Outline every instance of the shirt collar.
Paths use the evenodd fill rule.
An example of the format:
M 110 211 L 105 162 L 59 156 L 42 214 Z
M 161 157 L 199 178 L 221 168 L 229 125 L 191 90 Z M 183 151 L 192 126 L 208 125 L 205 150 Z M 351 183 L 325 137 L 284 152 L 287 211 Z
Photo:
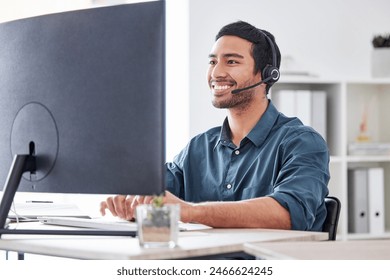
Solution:
M 219 138 L 214 147 L 214 150 L 220 143 L 226 145 L 231 142 L 231 139 L 230 134 L 231 136 L 230 128 L 229 126 L 227 117 L 226 117 L 221 127 Z
M 279 113 L 278 111 L 271 101 L 270 99 L 269 102 L 268 106 L 266 110 L 258 122 L 255 126 L 246 137 L 258 147 L 263 144 L 263 143 L 266 139 L 270 133 L 274 125 L 277 120 Z
M 272 128 L 278 117 L 279 113 L 275 107 L 270 100 L 268 106 L 266 110 L 258 122 L 255 126 L 247 136 L 247 137 L 252 143 L 258 147 L 263 143 L 271 131 Z M 231 142 L 231 137 L 230 128 L 226 117 L 221 128 L 219 139 L 214 147 L 214 150 L 218 144 L 223 143 L 221 144 L 226 144 Z

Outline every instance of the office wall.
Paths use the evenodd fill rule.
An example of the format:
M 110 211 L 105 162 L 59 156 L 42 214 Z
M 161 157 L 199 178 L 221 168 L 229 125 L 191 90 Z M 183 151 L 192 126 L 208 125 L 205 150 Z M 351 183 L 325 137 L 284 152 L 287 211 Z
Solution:
M 225 111 L 213 108 L 206 80 L 207 57 L 213 43 L 215 34 L 225 24 L 238 20 L 244 20 L 264 29 L 268 29 L 275 35 L 283 56 L 282 68 L 288 60 L 294 69 L 313 72 L 323 78 L 330 77 L 342 78 L 370 76 L 370 61 L 371 41 L 373 34 L 390 33 L 390 18 L 388 14 L 390 7 L 390 1 L 386 0 L 319 0 L 315 1 L 305 0 L 276 0 L 272 1 L 258 0 L 167 0 L 167 6 L 167 159 L 171 160 L 175 154 L 183 148 L 189 138 L 213 126 L 219 126 L 225 116 Z M 4 21 L 27 16 L 73 9 L 90 7 L 94 5 L 115 4 L 133 1 L 126 0 L 75 0 L 71 1 L 51 0 L 16 0 L 0 3 L 0 21 Z
M 0 22 L 3 22 L 17 19 L 26 17 L 30 17 L 50 13 L 59 12 L 76 9 L 84 8 L 91 4 L 92 0 L 74 0 L 70 1 L 48 0 L 20 0 L 4 1 L 6 0 L 0 2 Z
M 215 109 L 211 104 L 209 91 L 206 80 L 206 72 L 208 61 L 208 54 L 214 41 L 214 36 L 222 26 L 233 21 L 242 20 L 249 22 L 260 28 L 268 30 L 274 34 L 283 56 L 282 67 L 287 65 L 286 62 L 290 62 L 290 66 L 297 70 L 308 71 L 322 78 L 370 78 L 370 69 L 371 41 L 374 34 L 390 33 L 390 1 L 386 0 L 319 0 L 315 1 L 305 0 L 276 0 L 272 1 L 260 0 L 189 0 L 190 24 L 190 137 L 213 126 L 220 125 L 225 115 L 225 110 Z

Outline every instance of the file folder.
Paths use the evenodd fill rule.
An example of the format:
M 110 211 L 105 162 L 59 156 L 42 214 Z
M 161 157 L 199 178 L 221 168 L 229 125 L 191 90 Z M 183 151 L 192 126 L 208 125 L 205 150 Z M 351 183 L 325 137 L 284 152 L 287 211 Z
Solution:
M 370 234 L 383 234 L 385 230 L 384 207 L 384 172 L 383 168 L 368 168 L 368 211 L 369 217 L 368 216 L 369 229 Z
M 352 169 L 348 171 L 348 232 L 353 233 L 369 233 L 368 214 L 368 173 L 366 167 L 361 169 Z

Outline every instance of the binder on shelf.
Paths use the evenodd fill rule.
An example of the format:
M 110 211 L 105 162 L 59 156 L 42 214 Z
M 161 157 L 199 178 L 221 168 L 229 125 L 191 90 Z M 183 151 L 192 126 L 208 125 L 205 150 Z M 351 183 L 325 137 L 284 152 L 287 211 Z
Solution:
M 295 106 L 296 104 L 295 91 L 293 90 L 280 90 L 278 91 L 273 91 L 272 94 L 272 101 L 281 113 L 288 117 L 295 117 L 296 115 L 296 110 Z
M 289 117 L 298 117 L 302 122 L 305 125 L 313 127 L 325 140 L 327 140 L 326 133 L 327 122 L 326 105 L 326 101 L 327 95 L 325 91 L 315 90 L 316 91 L 304 90 L 281 90 L 272 92 L 272 100 L 274 104 L 280 112 Z
M 312 112 L 311 118 L 312 120 L 311 124 L 314 129 L 326 140 L 327 140 L 327 119 L 326 121 L 327 113 L 327 100 L 326 102 L 327 95 L 325 91 L 313 91 L 312 94 L 312 108 L 311 112 Z
M 362 168 L 352 169 L 348 171 L 348 232 L 353 233 L 368 233 L 378 235 L 385 233 L 385 221 L 384 188 L 384 168 L 376 167 L 374 168 Z
M 368 214 L 368 181 L 367 179 L 368 173 L 366 168 L 360 168 L 358 169 L 352 169 L 348 170 L 348 228 L 348 232 L 353 233 L 369 233 Z
M 307 90 L 297 90 L 296 93 L 296 101 L 295 99 L 296 105 L 296 111 L 295 113 L 297 117 L 301 120 L 303 124 L 308 126 L 312 126 L 312 113 L 313 109 L 312 100 L 312 95 L 311 91 Z
M 383 168 L 368 168 L 368 210 L 369 218 L 368 216 L 369 226 L 369 232 L 372 234 L 383 234 L 385 231 L 384 206 L 384 172 Z

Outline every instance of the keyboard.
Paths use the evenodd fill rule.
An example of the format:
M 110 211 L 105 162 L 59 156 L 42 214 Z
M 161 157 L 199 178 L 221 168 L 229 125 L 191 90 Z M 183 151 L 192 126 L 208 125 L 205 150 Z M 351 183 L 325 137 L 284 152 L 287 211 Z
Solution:
M 104 230 L 123 231 L 137 231 L 137 223 L 118 219 L 96 218 L 89 218 L 91 219 L 86 218 L 66 217 L 54 217 L 48 216 L 50 217 L 38 217 L 38 219 L 41 223 L 51 225 L 65 226 L 74 227 L 96 229 Z
M 69 217 L 38 217 L 38 219 L 41 223 L 51 225 L 66 226 L 82 228 L 97 229 L 103 230 L 122 231 L 137 231 L 137 223 L 117 218 L 104 218 L 106 217 L 98 218 L 90 218 L 92 219 Z M 179 222 L 179 231 L 193 231 L 200 230 L 211 229 L 211 227 L 201 224 L 189 223 L 183 223 Z
M 35 219 L 42 216 L 68 217 L 91 218 L 80 209 L 79 209 L 77 205 L 69 203 L 38 203 L 34 202 L 32 203 L 16 203 L 12 206 L 8 215 L 8 218 L 14 220 L 18 217 L 20 220 Z

